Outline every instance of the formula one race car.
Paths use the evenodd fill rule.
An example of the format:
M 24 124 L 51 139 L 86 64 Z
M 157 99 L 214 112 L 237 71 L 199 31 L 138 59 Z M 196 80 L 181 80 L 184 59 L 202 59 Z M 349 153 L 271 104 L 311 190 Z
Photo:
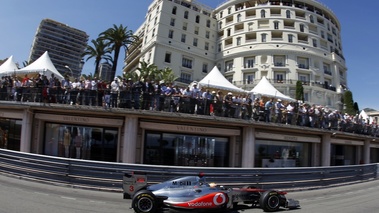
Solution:
M 233 209 L 237 207 L 238 203 L 251 204 L 262 209 L 266 212 L 272 212 L 277 211 L 281 207 L 288 209 L 299 208 L 299 201 L 285 198 L 286 192 L 271 190 L 265 190 L 248 186 L 240 188 L 227 188 L 211 183 L 207 183 L 204 176 L 201 174 L 198 176 L 186 176 L 166 181 L 158 184 L 148 185 L 146 175 L 133 173 L 131 174 L 125 174 L 123 180 L 123 187 L 124 199 L 132 198 L 132 207 L 136 213 L 153 213 L 160 209 L 168 208 L 194 210 L 198 211 L 221 210 Z

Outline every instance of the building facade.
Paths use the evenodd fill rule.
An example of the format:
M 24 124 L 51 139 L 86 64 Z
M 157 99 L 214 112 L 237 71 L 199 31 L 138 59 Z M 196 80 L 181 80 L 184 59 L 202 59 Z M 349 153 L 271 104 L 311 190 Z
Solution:
M 83 31 L 74 28 L 62 23 L 49 19 L 43 19 L 40 24 L 36 32 L 29 57 L 29 61 L 33 62 L 37 59 L 46 51 L 48 51 L 50 56 L 51 60 L 56 68 L 63 76 L 66 74 L 71 76 L 78 77 L 81 75 L 82 67 L 84 63 L 82 56 L 85 50 L 89 36 Z
M 193 81 L 200 81 L 215 65 L 221 70 L 229 81 L 246 90 L 251 90 L 264 75 L 282 93 L 294 98 L 296 91 L 296 81 L 302 81 L 304 89 L 304 100 L 309 103 L 327 106 L 335 109 L 342 110 L 341 95 L 347 88 L 347 70 L 343 52 L 341 36 L 341 26 L 337 18 L 331 10 L 324 5 L 314 0 L 242 0 L 226 1 L 215 9 L 211 9 L 195 1 L 181 0 L 155 0 L 148 9 L 145 21 L 136 33 L 144 40 L 129 52 L 129 56 L 126 60 L 125 72 L 133 71 L 138 65 L 137 61 L 143 61 L 156 64 L 158 68 L 171 67 L 179 78 L 178 83 L 188 84 Z
M 135 110 L 131 109 L 119 109 L 105 110 L 101 107 L 95 107 L 54 104 L 46 106 L 41 103 L 20 103 L 9 101 L 0 101 L 0 148 L 24 152 L 67 158 L 74 158 L 86 160 L 161 165 L 204 167 L 241 167 L 245 168 L 260 167 L 301 167 L 355 165 L 363 163 L 379 163 L 379 143 L 376 135 L 366 135 L 292 125 L 286 125 L 212 116 L 165 112 Z

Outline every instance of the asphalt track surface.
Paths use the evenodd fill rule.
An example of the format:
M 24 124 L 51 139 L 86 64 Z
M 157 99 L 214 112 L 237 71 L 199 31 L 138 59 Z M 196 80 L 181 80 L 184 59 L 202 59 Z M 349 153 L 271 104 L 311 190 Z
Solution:
M 134 211 L 129 208 L 131 203 L 130 200 L 123 200 L 121 192 L 107 192 L 96 190 L 88 190 L 63 186 L 59 186 L 48 184 L 44 184 L 33 181 L 19 179 L 14 177 L 0 175 L 0 213 L 86 213 L 90 212 L 95 213 L 133 213 Z M 299 200 L 301 208 L 292 210 L 281 210 L 278 212 L 311 213 L 358 213 L 375 213 L 379 212 L 379 179 L 374 181 L 329 188 L 289 192 L 287 197 Z M 253 208 L 243 205 L 239 205 L 238 210 L 228 211 L 224 211 L 227 213 L 245 213 L 264 212 L 258 208 Z M 170 213 L 175 211 L 166 211 Z

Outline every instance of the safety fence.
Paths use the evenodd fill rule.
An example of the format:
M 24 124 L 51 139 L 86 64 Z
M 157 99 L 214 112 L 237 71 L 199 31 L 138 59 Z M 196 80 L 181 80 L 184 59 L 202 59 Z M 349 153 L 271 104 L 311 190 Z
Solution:
M 181 167 L 149 165 L 89 161 L 76 159 L 55 157 L 0 149 L 0 173 L 15 176 L 19 178 L 38 181 L 46 183 L 99 190 L 116 191 L 122 191 L 122 180 L 125 173 L 135 172 L 147 174 L 148 183 L 156 183 L 180 176 L 197 175 L 201 172 L 205 174 L 208 182 L 214 182 L 220 185 L 229 186 L 241 186 L 250 185 L 261 188 L 268 188 L 292 190 L 299 190 L 326 187 L 344 184 L 348 184 L 377 179 L 378 168 L 378 164 L 355 165 L 349 166 L 327 167 L 274 168 L 218 168 L 196 167 Z

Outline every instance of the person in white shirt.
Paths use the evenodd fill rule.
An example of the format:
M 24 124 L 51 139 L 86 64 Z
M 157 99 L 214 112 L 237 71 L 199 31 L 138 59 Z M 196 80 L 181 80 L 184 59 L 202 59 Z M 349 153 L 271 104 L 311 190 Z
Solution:
M 110 94 L 111 92 L 111 105 L 110 107 L 114 108 L 118 106 L 117 104 L 118 102 L 119 83 L 119 81 L 117 77 L 113 79 L 115 80 L 111 82 L 111 86 L 110 90 L 111 88 Z

